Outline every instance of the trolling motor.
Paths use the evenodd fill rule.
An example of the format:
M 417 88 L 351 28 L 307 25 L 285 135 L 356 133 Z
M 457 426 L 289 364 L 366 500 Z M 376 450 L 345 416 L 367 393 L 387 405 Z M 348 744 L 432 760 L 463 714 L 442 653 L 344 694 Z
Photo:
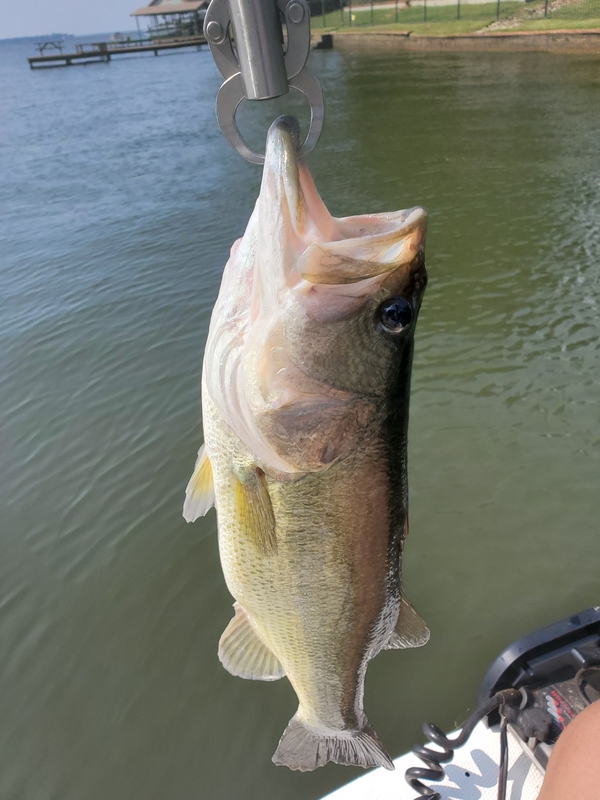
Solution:
M 509 727 L 521 743 L 523 748 L 544 772 L 551 753 L 560 734 L 573 718 L 586 707 L 600 698 L 600 605 L 535 632 L 515 642 L 500 655 L 488 670 L 481 687 L 478 707 L 454 738 L 447 737 L 435 725 L 425 724 L 422 730 L 429 741 L 441 747 L 442 751 L 419 745 L 411 750 L 426 766 L 407 769 L 405 779 L 419 795 L 427 800 L 441 800 L 440 794 L 422 781 L 441 781 L 445 775 L 443 765 L 452 760 L 455 750 L 465 744 L 479 721 L 484 720 L 488 726 L 500 723 L 500 755 L 497 800 L 504 800 L 506 796 L 508 761 L 507 731 Z
M 225 137 L 241 156 L 252 163 L 264 164 L 264 155 L 255 151 L 246 144 L 236 123 L 236 112 L 242 100 L 264 100 L 279 97 L 294 89 L 306 97 L 312 110 L 309 130 L 299 149 L 299 154 L 304 155 L 314 148 L 322 131 L 324 116 L 324 100 L 320 83 L 305 65 L 310 51 L 310 12 L 306 0 L 211 0 L 204 22 L 204 33 L 217 66 L 225 80 L 217 94 L 216 111 L 218 123 Z

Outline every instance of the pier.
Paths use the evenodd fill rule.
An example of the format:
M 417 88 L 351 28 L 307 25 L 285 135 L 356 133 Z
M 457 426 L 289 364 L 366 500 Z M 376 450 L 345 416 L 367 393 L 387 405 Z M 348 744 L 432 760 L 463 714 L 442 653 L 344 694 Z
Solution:
M 27 58 L 31 69 L 54 67 L 99 62 L 110 62 L 113 56 L 134 53 L 154 52 L 157 57 L 161 50 L 179 49 L 187 47 L 194 47 L 198 49 L 206 43 L 206 39 L 201 35 L 161 40 L 141 39 L 126 41 L 99 42 L 76 46 L 76 52 L 66 53 L 61 52 L 46 55 L 40 48 L 40 55 Z

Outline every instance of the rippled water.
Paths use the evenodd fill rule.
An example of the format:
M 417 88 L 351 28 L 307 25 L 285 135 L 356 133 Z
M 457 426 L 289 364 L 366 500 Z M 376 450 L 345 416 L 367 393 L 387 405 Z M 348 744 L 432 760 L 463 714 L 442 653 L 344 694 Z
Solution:
M 357 771 L 333 766 L 306 776 L 272 766 L 270 757 L 296 703 L 290 685 L 252 683 L 230 677 L 216 659 L 216 643 L 232 612 L 219 568 L 214 515 L 190 527 L 181 518 L 182 495 L 201 439 L 199 391 L 200 367 L 208 320 L 230 244 L 242 232 L 256 195 L 260 174 L 228 148 L 218 131 L 212 107 L 220 79 L 207 52 L 114 61 L 110 64 L 30 73 L 24 46 L 2 45 L 0 51 L 1 359 L 0 708 L 0 796 L 5 800 L 228 800 L 235 797 L 310 800 L 357 775 Z M 349 214 L 422 204 L 430 208 L 429 283 L 417 334 L 410 439 L 411 527 L 405 562 L 407 592 L 433 630 L 431 644 L 416 652 L 384 652 L 369 667 L 366 708 L 383 741 L 396 756 L 420 738 L 420 723 L 428 719 L 447 727 L 464 718 L 490 660 L 515 637 L 600 601 L 600 347 L 600 75 L 595 55 L 394 53 L 349 55 L 330 51 L 310 56 L 328 100 L 327 129 L 310 161 L 319 187 L 334 213 Z M 242 114 L 255 139 L 276 112 L 263 104 Z

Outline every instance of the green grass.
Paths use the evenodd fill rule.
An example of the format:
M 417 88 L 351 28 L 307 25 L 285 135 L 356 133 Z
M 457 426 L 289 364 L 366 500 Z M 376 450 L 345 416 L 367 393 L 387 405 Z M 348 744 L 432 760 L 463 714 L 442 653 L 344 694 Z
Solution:
M 514 30 L 561 30 L 570 29 L 574 30 L 583 29 L 600 29 L 600 18 L 574 19 L 555 17 L 549 17 L 534 20 L 524 21 Z
M 586 19 L 596 19 L 600 18 L 600 0 L 576 0 L 576 2 L 571 2 L 551 12 L 550 16 L 556 19 L 569 18 L 580 20 Z
M 492 21 L 491 19 L 487 24 L 480 19 L 461 19 L 460 21 L 436 22 L 427 22 L 413 28 L 412 35 L 417 36 L 449 36 L 453 35 L 474 33 L 480 30 Z
M 457 23 L 479 21 L 485 23 L 495 20 L 497 7 L 496 2 L 479 4 L 461 4 L 459 20 L 457 4 L 442 6 L 428 6 L 427 11 L 427 19 L 425 23 L 425 15 L 423 6 L 398 9 L 398 23 L 395 22 L 395 11 L 392 3 L 389 9 L 375 9 L 373 15 L 373 27 L 371 23 L 371 11 L 353 11 L 352 28 L 378 27 L 385 26 L 389 29 L 407 30 L 415 25 L 434 23 Z M 345 8 L 343 27 L 338 12 L 333 12 L 326 17 L 326 28 L 332 30 L 349 29 L 349 23 L 348 12 Z M 523 3 L 502 0 L 500 7 L 500 19 L 510 16 L 521 7 Z M 313 30 L 318 31 L 322 26 L 322 17 L 314 17 L 313 22 Z
M 395 22 L 395 11 L 393 3 L 389 9 L 374 9 L 372 26 L 370 11 L 353 11 L 352 27 L 349 26 L 348 9 L 344 10 L 344 22 L 342 26 L 339 11 L 326 15 L 326 27 L 321 28 L 322 18 L 316 16 L 313 20 L 313 30 L 347 32 L 352 31 L 371 32 L 386 31 L 410 31 L 415 35 L 430 35 L 445 36 L 482 31 L 496 19 L 497 5 L 495 1 L 491 3 L 460 5 L 460 19 L 457 19 L 457 5 L 439 6 L 428 6 L 427 19 L 425 23 L 423 6 L 408 8 L 398 7 L 398 23 Z M 600 0 L 581 0 L 555 12 L 550 17 L 531 19 L 531 11 L 544 6 L 544 0 L 525 4 L 508 0 L 502 0 L 500 7 L 500 20 L 515 16 L 519 21 L 518 26 L 508 29 L 512 31 L 525 30 L 581 29 L 600 28 L 600 14 L 584 17 L 591 9 L 600 11 Z M 575 19 L 566 14 L 581 15 Z
M 454 20 L 444 22 L 437 21 L 427 22 L 381 25 L 370 27 L 346 27 L 337 29 L 338 32 L 343 32 L 360 31 L 361 33 L 389 31 L 399 31 L 404 32 L 409 31 L 414 35 L 436 35 L 443 36 L 472 33 L 480 30 L 493 20 L 469 19 Z

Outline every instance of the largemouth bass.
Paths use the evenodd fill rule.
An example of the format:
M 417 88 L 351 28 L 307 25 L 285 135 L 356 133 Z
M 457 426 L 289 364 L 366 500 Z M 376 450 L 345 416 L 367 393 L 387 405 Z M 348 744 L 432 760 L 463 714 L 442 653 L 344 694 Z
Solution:
M 306 167 L 297 161 L 297 122 L 282 116 L 269 129 L 261 192 L 243 238 L 233 246 L 211 320 L 203 365 L 202 396 L 205 441 L 186 491 L 184 517 L 190 522 L 216 505 L 221 560 L 228 588 L 235 599 L 235 615 L 220 639 L 218 655 L 228 672 L 247 679 L 274 680 L 287 675 L 300 704 L 281 739 L 272 761 L 293 769 L 311 770 L 327 762 L 394 768 L 362 709 L 367 662 L 383 649 L 421 646 L 430 638 L 428 629 L 403 594 L 401 578 L 402 543 L 408 531 L 407 430 L 414 329 L 426 282 L 424 259 L 426 213 L 422 208 L 337 219 L 329 214 Z

